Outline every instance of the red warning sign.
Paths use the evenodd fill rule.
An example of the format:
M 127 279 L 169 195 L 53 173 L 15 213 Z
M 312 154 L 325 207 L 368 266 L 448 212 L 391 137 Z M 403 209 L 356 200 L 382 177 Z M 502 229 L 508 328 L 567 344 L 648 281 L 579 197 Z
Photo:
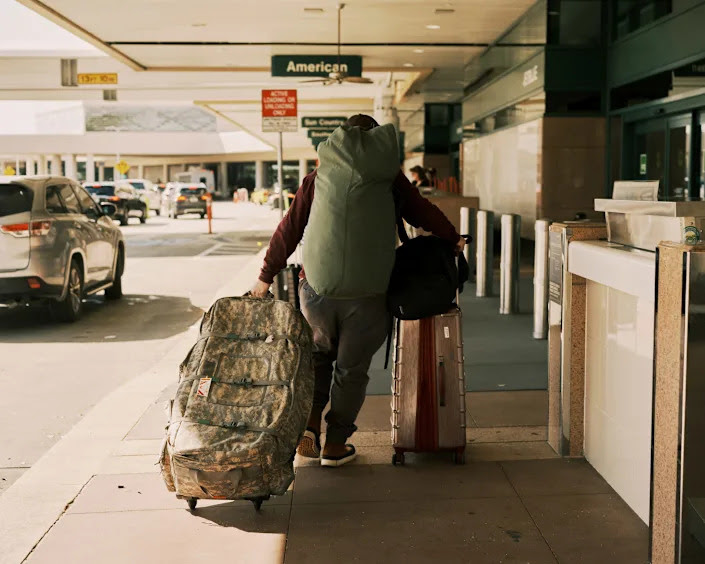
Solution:
M 262 128 L 263 132 L 294 132 L 298 130 L 297 90 L 262 90 Z

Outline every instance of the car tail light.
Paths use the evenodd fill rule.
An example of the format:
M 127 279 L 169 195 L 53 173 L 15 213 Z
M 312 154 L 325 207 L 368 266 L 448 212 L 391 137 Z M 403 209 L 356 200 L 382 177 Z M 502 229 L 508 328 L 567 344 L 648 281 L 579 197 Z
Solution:
M 12 235 L 16 237 L 29 237 L 29 223 L 20 223 L 18 224 L 12 224 L 0 226 L 0 231 Z
M 187 198 L 184 196 L 179 196 L 177 199 L 177 201 L 186 201 Z
M 201 200 L 207 200 L 209 199 L 208 196 L 204 195 L 202 197 L 201 195 Z
M 34 221 L 36 222 L 26 223 L 12 224 L 0 226 L 0 231 L 4 232 L 19 238 L 29 237 L 31 231 L 31 236 L 45 236 L 49 234 L 52 222 L 50 221 Z
M 108 201 L 115 202 L 119 202 L 120 200 L 120 198 L 116 196 L 111 196 L 113 197 L 108 198 Z
M 36 278 L 29 278 L 27 281 L 30 288 L 33 289 L 37 289 L 41 288 L 41 285 L 40 281 Z

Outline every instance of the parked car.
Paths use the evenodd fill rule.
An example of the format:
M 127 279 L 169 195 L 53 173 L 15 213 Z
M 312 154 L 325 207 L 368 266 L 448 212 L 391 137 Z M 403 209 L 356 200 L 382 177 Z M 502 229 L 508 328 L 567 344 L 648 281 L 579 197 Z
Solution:
M 162 194 L 157 185 L 146 179 L 128 179 L 127 181 L 136 189 L 141 198 L 147 202 L 149 209 L 155 211 L 157 215 L 160 215 L 162 204 Z
M 174 182 L 168 184 L 165 192 L 166 204 L 166 208 L 168 216 L 175 219 L 182 215 L 190 213 L 195 213 L 200 214 L 201 218 L 204 218 L 207 212 L 207 203 L 210 197 L 208 193 L 207 188 L 204 183 L 186 183 Z
M 141 199 L 135 188 L 128 181 L 119 181 L 115 182 L 108 182 L 86 183 L 83 185 L 96 200 L 100 204 L 107 202 L 114 204 L 117 209 L 115 219 L 119 220 L 121 225 L 127 225 L 129 217 L 138 217 L 141 223 L 145 223 L 148 215 L 148 205 L 145 201 Z
M 195 168 L 185 172 L 176 173 L 175 177 L 175 181 L 185 184 L 203 184 L 207 189 L 208 193 L 215 194 L 215 177 L 213 171 L 206 169 Z
M 0 177 L 0 305 L 8 306 L 28 303 L 35 300 L 47 301 L 57 317 L 68 322 L 77 320 L 83 312 L 83 297 L 105 290 L 106 300 L 119 299 L 122 295 L 121 281 L 125 263 L 125 246 L 121 231 L 112 220 L 118 209 L 112 202 L 98 205 L 87 191 L 70 179 L 59 177 Z

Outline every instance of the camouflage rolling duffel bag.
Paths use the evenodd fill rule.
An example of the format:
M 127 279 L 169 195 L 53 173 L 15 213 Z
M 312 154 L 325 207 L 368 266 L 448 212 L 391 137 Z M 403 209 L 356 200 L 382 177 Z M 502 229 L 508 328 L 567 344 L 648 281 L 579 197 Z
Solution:
M 180 367 L 179 384 L 175 397 L 168 405 L 169 421 L 160 461 L 163 477 L 168 489 L 187 501 L 191 510 L 195 508 L 197 499 L 250 499 L 257 509 L 272 495 L 284 495 L 294 478 L 293 461 L 298 442 L 305 428 L 313 398 L 312 333 L 302 314 L 286 302 L 245 297 L 218 299 L 202 319 L 199 338 Z

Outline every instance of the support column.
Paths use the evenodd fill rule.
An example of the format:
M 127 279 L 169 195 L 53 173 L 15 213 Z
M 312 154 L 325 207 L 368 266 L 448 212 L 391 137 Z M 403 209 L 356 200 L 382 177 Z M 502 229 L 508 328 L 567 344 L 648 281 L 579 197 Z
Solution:
M 65 165 L 66 172 L 65 176 L 74 180 L 78 179 L 77 178 L 77 172 L 76 155 L 72 154 L 67 156 L 66 163 L 66 167 Z
M 143 164 L 139 164 L 137 167 L 138 174 L 138 178 L 143 179 L 144 177 L 144 166 Z
M 299 162 L 299 186 L 301 186 L 306 175 L 307 175 L 308 163 L 307 159 L 300 159 Z
M 53 176 L 62 176 L 62 160 L 61 155 L 56 154 L 51 156 L 51 160 L 50 173 Z
M 165 183 L 169 182 L 170 181 L 169 177 L 169 173 L 168 164 L 164 163 L 162 166 L 162 172 L 161 181 Z
M 40 175 L 47 175 L 48 173 L 48 164 L 46 155 L 39 155 L 38 160 L 38 167 L 37 174 Z
M 25 164 L 25 174 L 31 176 L 36 174 L 35 172 L 34 157 L 30 157 L 26 159 Z
M 264 161 L 255 161 L 255 188 L 258 189 L 264 188 Z
M 86 155 L 86 182 L 95 182 L 95 160 L 93 155 Z
M 105 163 L 101 161 L 98 165 L 98 181 L 102 183 L 105 179 Z
M 219 165 L 219 190 L 221 194 L 226 197 L 229 195 L 228 162 L 220 162 Z

